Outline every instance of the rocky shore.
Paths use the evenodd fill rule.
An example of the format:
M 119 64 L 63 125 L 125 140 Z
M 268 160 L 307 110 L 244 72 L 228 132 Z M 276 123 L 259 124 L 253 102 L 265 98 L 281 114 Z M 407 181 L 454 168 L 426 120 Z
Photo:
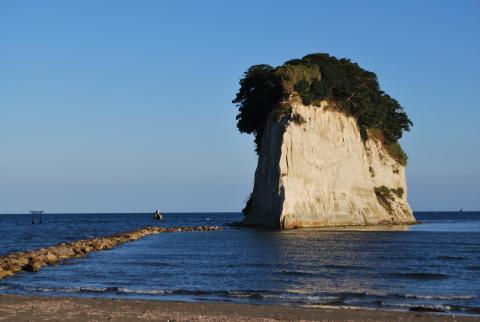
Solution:
M 63 243 L 50 247 L 31 251 L 14 253 L 0 257 L 0 279 L 7 277 L 12 276 L 21 271 L 34 272 L 38 272 L 43 266 L 56 265 L 68 259 L 85 257 L 88 253 L 96 251 L 111 249 L 116 246 L 124 243 L 141 239 L 150 235 L 161 233 L 176 232 L 211 231 L 222 230 L 223 228 L 216 226 L 178 227 L 168 228 L 152 226 L 143 228 L 130 232 L 113 234 L 111 236 L 88 239 L 67 243 Z

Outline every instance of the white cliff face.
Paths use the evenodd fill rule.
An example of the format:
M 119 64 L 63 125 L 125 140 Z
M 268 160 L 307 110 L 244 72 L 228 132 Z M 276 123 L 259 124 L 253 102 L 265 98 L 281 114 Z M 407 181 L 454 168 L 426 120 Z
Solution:
M 364 143 L 361 138 L 356 120 L 328 107 L 327 103 L 323 101 L 321 107 L 305 106 L 298 102 L 291 101 L 292 113 L 301 115 L 305 122 L 300 125 L 285 119 L 277 122 L 270 114 L 262 139 L 255 179 L 254 188 L 244 222 L 245 224 L 281 228 L 359 225 L 411 224 L 416 222 L 407 200 L 407 190 L 405 174 L 405 168 L 392 158 L 378 139 L 370 138 Z M 403 188 L 403 196 L 398 196 L 392 192 L 390 201 L 384 202 L 376 195 L 374 187 L 386 186 L 390 189 Z

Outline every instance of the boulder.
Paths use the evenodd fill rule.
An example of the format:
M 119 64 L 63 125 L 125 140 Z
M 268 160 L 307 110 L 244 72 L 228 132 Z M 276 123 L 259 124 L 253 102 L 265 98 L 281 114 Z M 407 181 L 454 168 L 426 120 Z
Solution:
M 26 271 L 31 272 L 38 272 L 41 268 L 43 265 L 43 263 L 41 259 L 35 257 L 31 257 L 27 265 L 22 268 Z
M 0 279 L 6 277 L 14 275 L 14 272 L 7 270 L 2 269 L 4 268 L 0 268 Z

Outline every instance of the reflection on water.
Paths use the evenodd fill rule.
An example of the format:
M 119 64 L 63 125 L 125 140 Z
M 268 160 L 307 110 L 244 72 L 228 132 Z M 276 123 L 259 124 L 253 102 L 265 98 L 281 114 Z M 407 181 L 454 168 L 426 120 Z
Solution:
M 412 229 L 416 225 L 380 225 L 378 226 L 353 226 L 331 227 L 310 228 L 306 228 L 301 230 L 324 231 L 372 231 L 376 232 L 389 231 L 407 231 Z
M 381 308 L 409 308 L 417 305 L 450 312 L 480 313 L 480 213 L 462 214 L 454 213 L 437 215 L 422 213 L 416 216 L 423 224 L 411 226 L 409 230 L 390 231 L 390 227 L 340 230 L 323 229 L 304 229 L 284 231 L 264 231 L 245 229 L 230 229 L 220 232 L 199 232 L 155 235 L 139 241 L 123 245 L 113 250 L 91 254 L 87 259 L 73 260 L 70 265 L 47 268 L 36 274 L 25 273 L 0 281 L 0 293 L 139 298 L 197 301 L 230 301 L 248 303 L 271 303 L 305 305 L 348 305 Z M 118 215 L 84 215 L 80 216 L 57 215 L 47 218 L 47 223 L 36 231 L 14 216 L 0 216 L 3 223 L 0 233 L 9 241 L 0 245 L 0 253 L 48 245 L 66 240 L 132 229 L 153 223 L 148 214 Z M 170 214 L 162 225 L 190 225 L 209 224 L 218 224 L 240 220 L 240 214 Z

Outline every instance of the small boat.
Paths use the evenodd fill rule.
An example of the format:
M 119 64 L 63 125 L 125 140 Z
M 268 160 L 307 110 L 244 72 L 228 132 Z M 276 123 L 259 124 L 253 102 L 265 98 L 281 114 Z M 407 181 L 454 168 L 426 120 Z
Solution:
M 163 220 L 163 216 L 158 209 L 154 212 L 153 217 L 153 219 L 158 220 Z

